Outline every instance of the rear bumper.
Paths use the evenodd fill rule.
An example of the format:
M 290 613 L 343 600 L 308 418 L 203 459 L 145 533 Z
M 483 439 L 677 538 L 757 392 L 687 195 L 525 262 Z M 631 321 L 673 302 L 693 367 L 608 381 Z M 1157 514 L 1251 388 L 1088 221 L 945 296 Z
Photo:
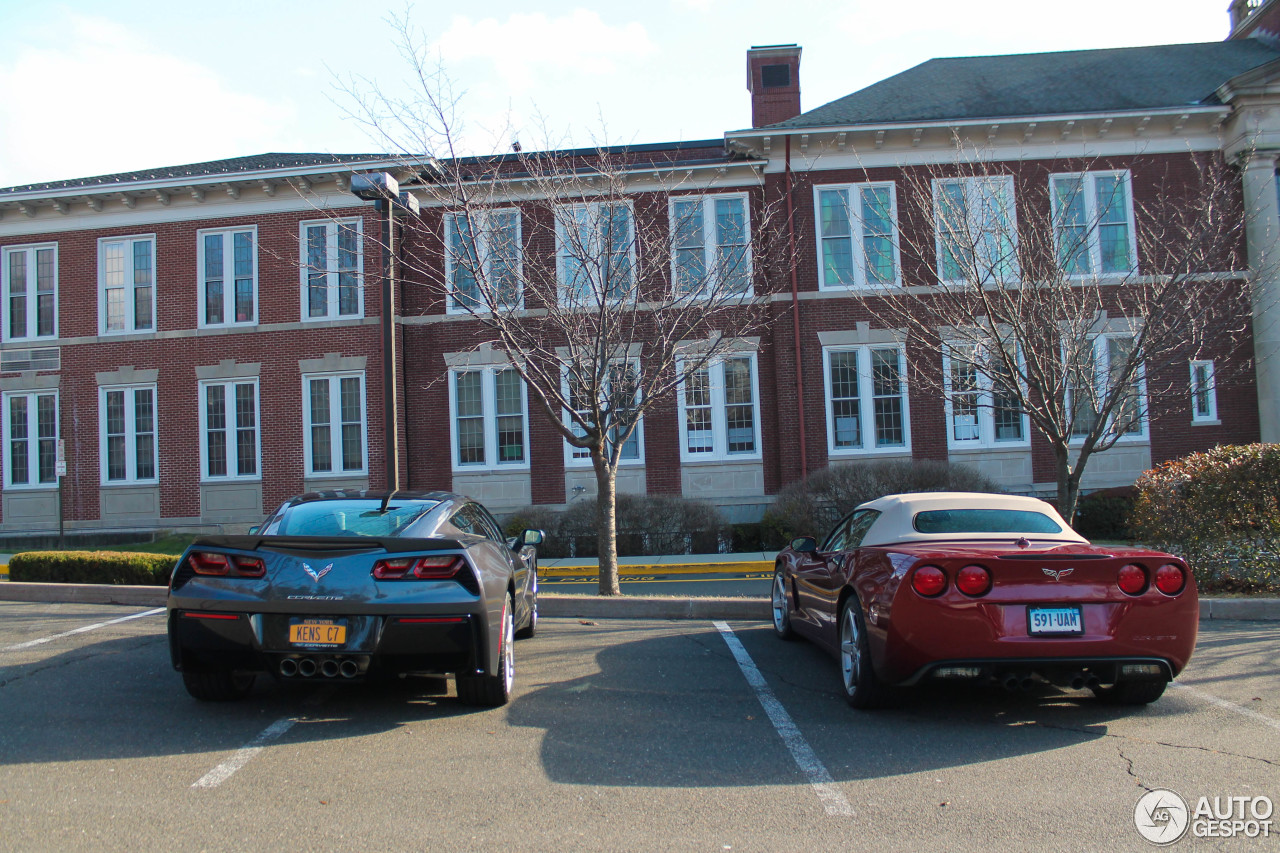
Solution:
M 1170 661 L 1157 657 L 1035 657 L 1031 658 L 990 658 L 941 660 L 925 665 L 903 681 L 897 682 L 901 686 L 912 686 L 925 682 L 942 681 L 999 682 L 1011 676 L 1020 679 L 1036 676 L 1059 686 L 1077 686 L 1072 683 L 1077 677 L 1082 684 L 1112 685 L 1119 682 L 1140 681 L 1171 681 L 1175 673 Z

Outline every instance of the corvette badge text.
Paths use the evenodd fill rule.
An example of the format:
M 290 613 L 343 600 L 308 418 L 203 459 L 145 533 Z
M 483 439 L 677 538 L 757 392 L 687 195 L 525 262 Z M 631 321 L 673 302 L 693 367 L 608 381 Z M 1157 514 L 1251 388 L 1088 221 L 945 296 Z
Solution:
M 1156 789 L 1144 794 L 1137 803 L 1134 814 L 1135 826 L 1143 838 L 1157 845 L 1169 845 L 1181 839 L 1188 833 L 1197 838 L 1270 838 L 1274 805 L 1272 800 L 1265 796 L 1200 796 L 1193 810 L 1179 794 L 1166 789 Z

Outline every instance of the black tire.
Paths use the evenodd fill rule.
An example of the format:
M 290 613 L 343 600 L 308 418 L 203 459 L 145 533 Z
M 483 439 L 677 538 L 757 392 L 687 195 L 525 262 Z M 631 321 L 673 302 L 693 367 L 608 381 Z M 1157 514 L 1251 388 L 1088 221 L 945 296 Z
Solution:
M 776 636 L 784 640 L 793 640 L 796 635 L 791 625 L 790 608 L 790 597 L 787 590 L 784 570 L 780 567 L 775 570 L 771 597 L 772 611 L 772 623 Z
M 856 597 L 851 596 L 841 608 L 839 623 L 841 682 L 844 695 L 850 706 L 859 709 L 871 709 L 885 706 L 891 698 L 891 691 L 879 682 L 872 666 L 864 620 Z
M 229 670 L 182 672 L 183 682 L 189 694 L 196 699 L 202 701 L 219 702 L 234 701 L 244 698 L 251 690 L 256 676 L 252 673 L 234 673 Z
M 531 599 L 528 620 L 527 624 L 514 633 L 514 638 L 518 640 L 531 638 L 535 636 L 537 631 L 538 613 L 538 604 L 537 600 L 538 586 L 538 579 L 535 571 L 532 577 Z
M 499 672 L 492 674 L 468 676 L 458 675 L 456 679 L 458 699 L 464 704 L 482 707 L 501 707 L 509 702 L 514 682 L 514 625 L 512 596 L 508 593 L 504 602 L 499 642 Z
M 1144 705 L 1154 702 L 1162 696 L 1166 688 L 1168 681 L 1122 681 L 1110 687 L 1094 689 L 1095 696 L 1104 703 L 1116 705 Z

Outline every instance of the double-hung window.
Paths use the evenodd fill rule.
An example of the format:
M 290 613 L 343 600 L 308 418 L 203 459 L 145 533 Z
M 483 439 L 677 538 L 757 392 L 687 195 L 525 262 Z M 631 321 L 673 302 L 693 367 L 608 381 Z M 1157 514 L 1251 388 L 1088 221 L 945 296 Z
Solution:
M 899 345 L 825 348 L 824 352 L 826 393 L 828 414 L 828 451 L 833 455 L 873 452 L 897 452 L 910 450 L 910 436 L 904 352 Z
M 896 221 L 896 195 L 893 183 L 872 183 L 840 186 L 820 186 L 815 188 L 817 210 L 819 254 L 819 282 L 822 289 L 875 287 L 897 283 L 899 276 L 899 260 Z
M 57 336 L 57 244 L 8 247 L 3 252 L 3 334 L 6 341 L 29 340 L 39 338 L 52 338 Z
M 710 298 L 749 294 L 752 290 L 747 197 L 739 193 L 702 196 L 677 196 L 670 199 L 670 224 L 673 242 L 672 253 L 672 274 L 676 296 L 692 295 Z
M 948 443 L 954 449 L 973 447 L 993 447 L 1028 444 L 1029 420 L 1021 407 L 1017 374 L 1007 368 L 1006 358 L 1017 358 L 1011 349 L 1002 353 L 971 344 L 947 344 L 942 351 L 948 426 Z
M 367 472 L 365 378 L 363 373 L 343 373 L 339 374 L 303 374 L 304 448 L 307 476 L 341 476 L 362 475 Z
M 980 176 L 934 180 L 933 184 L 939 279 L 945 283 L 978 286 L 1016 282 L 1019 274 L 1017 250 L 1014 181 L 1012 176 Z
M 445 217 L 446 260 L 446 276 L 449 288 L 449 311 L 455 313 L 487 311 L 492 307 L 519 308 L 521 303 L 521 217 L 517 209 L 488 210 L 475 215 L 451 214 Z
M 301 222 L 302 304 L 302 319 L 307 320 L 354 318 L 363 316 L 363 267 L 362 224 L 360 219 Z
M 679 389 L 681 444 L 682 459 L 687 462 L 760 458 L 759 411 L 759 397 L 755 354 L 726 355 L 688 373 Z
M 142 386 L 105 386 L 100 388 L 100 413 L 102 480 L 103 484 L 157 483 L 158 479 L 156 390 L 152 385 Z
M 1072 277 L 1121 275 L 1134 271 L 1136 254 L 1130 174 L 1126 171 L 1051 175 L 1053 223 L 1059 263 L 1064 273 Z
M 457 471 L 508 468 L 527 468 L 529 463 L 527 396 L 524 383 L 515 369 L 506 365 L 480 368 L 452 370 L 450 376 L 451 422 L 453 426 L 453 468 Z
M 56 391 L 7 393 L 3 395 L 5 488 L 51 488 L 57 485 L 56 465 L 59 430 L 58 419 L 58 399 Z
M 1210 360 L 1195 360 L 1190 363 L 1191 383 L 1192 423 L 1218 423 L 1214 362 Z
M 255 378 L 205 382 L 200 384 L 200 422 L 202 434 L 202 480 L 211 481 L 256 478 L 260 477 L 260 456 L 258 382 Z
M 608 415 L 611 424 L 629 420 L 639 399 L 639 360 L 632 359 L 611 364 L 601 392 L 601 407 Z M 623 442 L 619 452 L 619 464 L 643 464 L 643 420 L 637 418 L 634 430 Z M 564 375 L 564 385 L 573 410 L 581 415 L 586 415 L 591 406 L 590 391 L 580 382 L 574 381 L 566 368 Z M 567 465 L 590 465 L 590 450 L 565 443 Z M 581 438 L 586 431 L 566 413 L 566 421 L 573 432 Z M 610 447 L 616 446 L 621 430 L 616 426 L 612 426 L 608 438 Z
M 107 334 L 153 331 L 155 327 L 155 236 L 99 239 L 99 302 L 100 332 Z
M 573 308 L 590 308 L 608 301 L 615 301 L 635 297 L 635 255 L 633 214 L 630 205 L 624 202 L 567 205 L 557 209 L 557 267 L 561 304 Z
M 1090 433 L 1097 423 L 1105 403 L 1109 400 L 1114 403 L 1104 431 L 1108 434 L 1118 434 L 1122 438 L 1140 438 L 1146 435 L 1146 399 L 1145 372 L 1141 364 L 1125 383 L 1125 368 L 1134 350 L 1134 337 L 1127 333 L 1112 333 L 1094 336 L 1068 369 L 1067 402 L 1072 412 L 1072 438 L 1082 438 Z
M 253 324 L 256 320 L 257 282 L 256 227 L 200 231 L 198 238 L 198 268 L 200 272 L 200 325 L 206 327 Z

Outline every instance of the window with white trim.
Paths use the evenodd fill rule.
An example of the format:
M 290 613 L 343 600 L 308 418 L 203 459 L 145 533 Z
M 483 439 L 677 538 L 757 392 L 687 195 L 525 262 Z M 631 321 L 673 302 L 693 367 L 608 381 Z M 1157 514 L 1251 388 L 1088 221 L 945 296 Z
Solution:
M 561 304 L 571 307 L 599 306 L 602 302 L 632 298 L 635 294 L 635 273 L 634 219 L 631 206 L 624 202 L 567 205 L 557 209 L 557 271 Z
M 362 221 L 358 219 L 300 222 L 302 277 L 302 320 L 312 320 L 363 317 L 363 258 Z
M 130 333 L 155 330 L 155 236 L 124 238 L 104 238 L 99 240 L 99 304 L 100 330 L 102 334 Z
M 229 229 L 198 231 L 198 265 L 200 280 L 200 326 L 205 327 L 254 324 L 256 320 L 257 282 L 256 227 Z
M 527 394 L 524 382 L 514 368 L 505 365 L 479 368 L 451 370 L 449 374 L 453 456 L 453 468 L 457 471 L 508 468 L 527 468 L 529 463 Z
M 449 312 L 464 313 L 488 310 L 489 304 L 512 308 L 520 308 L 522 297 L 521 291 L 522 237 L 520 212 L 515 208 L 484 211 L 476 215 L 452 214 L 445 216 L 446 273 L 449 289 Z
M 1123 391 L 1115 391 L 1134 346 L 1134 336 L 1128 333 L 1109 333 L 1095 336 L 1080 362 L 1068 375 L 1067 390 L 1067 403 L 1073 411 L 1071 438 L 1079 439 L 1089 434 L 1100 417 L 1102 405 L 1109 396 L 1117 400 L 1105 430 L 1108 434 L 1119 432 L 1122 438 L 1141 438 L 1146 436 L 1146 392 L 1144 371 L 1141 365 Z
M 685 462 L 760 458 L 759 413 L 759 399 L 755 353 L 718 357 L 701 368 L 690 372 L 680 384 L 678 395 L 680 410 L 681 456 Z
M 1192 423 L 1212 422 L 1217 423 L 1218 419 L 1214 370 L 1214 362 L 1210 360 L 1194 360 L 1190 362 L 1191 383 Z
M 676 296 L 693 294 L 711 298 L 733 295 L 749 295 L 752 289 L 749 238 L 748 202 L 746 194 L 718 194 L 702 196 L 673 196 L 668 203 L 672 237 L 672 279 Z
M 100 415 L 102 483 L 109 484 L 157 483 L 158 479 L 156 390 L 154 385 L 141 386 L 116 386 L 100 388 Z
M 938 274 L 942 282 L 978 285 L 1016 281 L 1019 274 L 1017 246 L 1014 182 L 1013 176 L 977 176 L 934 180 L 935 223 L 937 240 Z
M 305 470 L 308 476 L 338 476 L 361 475 L 367 473 L 367 424 L 364 373 L 303 374 L 303 382 Z
M 1135 271 L 1136 250 L 1130 173 L 1126 171 L 1053 174 L 1050 179 L 1054 231 L 1060 265 L 1067 275 L 1081 277 L 1091 275 L 1120 275 Z
M 200 422 L 202 437 L 201 451 L 202 479 L 206 481 L 245 479 L 257 479 L 260 475 L 260 453 L 258 380 L 254 378 L 222 381 L 208 381 L 200 383 Z
M 618 411 L 635 406 L 640 400 L 639 374 L 639 359 L 632 359 L 625 362 L 620 361 L 611 365 L 602 393 L 605 398 L 601 403 Z M 619 464 L 642 464 L 644 460 L 643 447 L 643 418 L 638 418 L 634 429 L 623 443 L 619 453 Z M 563 373 L 564 388 L 574 411 L 585 415 L 590 405 L 589 394 L 580 383 L 571 381 L 567 369 Z M 590 450 L 583 448 L 575 447 L 565 442 L 566 464 L 570 466 L 590 465 Z M 585 430 L 566 413 L 564 421 L 578 437 L 585 435 Z M 616 445 L 620 430 L 615 427 L 610 429 L 608 440 L 609 449 Z
M 873 287 L 896 283 L 899 279 L 899 265 L 895 184 L 888 182 L 814 187 L 817 212 L 817 237 L 819 245 L 819 283 L 821 289 Z
M 910 450 L 910 433 L 904 351 L 901 346 L 891 345 L 844 346 L 824 348 L 828 449 L 831 455 Z
M 1017 376 L 1009 371 L 1004 358 L 1014 358 L 1012 347 L 1006 354 L 994 353 L 986 348 L 970 344 L 948 343 L 943 347 L 943 367 L 946 399 L 945 404 L 948 427 L 948 444 L 955 449 L 1027 445 L 1029 441 L 1029 419 L 1021 407 Z
M 57 486 L 56 463 L 59 432 L 57 391 L 13 392 L 3 394 L 4 464 L 4 485 L 6 489 L 27 488 L 53 488 Z
M 57 337 L 58 260 L 56 243 L 39 245 L 8 247 L 3 252 L 3 297 L 4 301 L 3 332 L 4 340 L 11 341 Z

